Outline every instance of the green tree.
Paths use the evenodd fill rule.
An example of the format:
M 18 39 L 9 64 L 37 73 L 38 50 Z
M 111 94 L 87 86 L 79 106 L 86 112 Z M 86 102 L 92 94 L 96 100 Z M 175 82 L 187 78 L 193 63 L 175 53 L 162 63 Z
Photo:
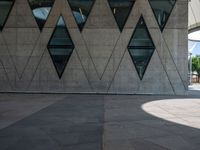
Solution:
M 193 72 L 196 71 L 198 76 L 198 80 L 199 82 L 200 72 L 200 57 L 198 56 L 196 56 L 192 58 L 192 70 Z

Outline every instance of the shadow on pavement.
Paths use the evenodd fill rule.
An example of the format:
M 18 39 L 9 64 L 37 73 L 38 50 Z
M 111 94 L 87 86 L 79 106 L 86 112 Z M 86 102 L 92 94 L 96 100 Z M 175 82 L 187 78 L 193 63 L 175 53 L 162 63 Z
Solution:
M 152 111 L 148 112 L 142 106 L 149 102 L 169 100 L 173 101 L 175 99 L 199 99 L 198 97 L 180 97 L 158 96 L 148 96 L 114 95 L 105 96 L 103 95 L 66 95 L 63 99 L 22 120 L 15 123 L 5 128 L 0 130 L 0 149 L 3 150 L 103 150 L 167 150 L 171 149 L 178 150 L 198 150 L 200 147 L 200 129 L 192 127 L 175 122 L 176 120 L 180 119 L 179 116 L 168 116 L 174 119 L 174 122 L 165 119 L 158 117 L 160 115 L 158 110 L 153 109 L 154 113 L 158 113 L 158 116 L 152 115 Z M 200 111 L 200 99 L 195 108 Z M 161 117 L 167 117 L 168 112 Z M 153 106 L 149 106 L 150 111 Z

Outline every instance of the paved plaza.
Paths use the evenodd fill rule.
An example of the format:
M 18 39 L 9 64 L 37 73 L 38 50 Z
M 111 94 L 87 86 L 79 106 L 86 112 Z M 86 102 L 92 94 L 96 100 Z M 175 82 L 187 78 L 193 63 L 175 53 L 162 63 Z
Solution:
M 131 95 L 91 95 L 41 94 L 0 94 L 0 150 L 200 150 L 200 96 L 187 96 L 183 97 L 177 96 L 153 96 Z

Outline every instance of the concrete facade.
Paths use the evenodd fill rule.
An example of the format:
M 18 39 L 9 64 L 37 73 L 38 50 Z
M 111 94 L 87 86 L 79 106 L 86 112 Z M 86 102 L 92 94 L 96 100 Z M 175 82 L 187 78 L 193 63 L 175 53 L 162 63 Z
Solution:
M 187 46 L 188 24 L 188 0 L 177 0 L 176 4 L 170 16 L 163 32 L 161 32 L 149 3 L 148 0 L 136 0 L 121 34 L 119 29 L 109 6 L 106 0 L 96 0 L 91 12 L 82 32 L 80 32 L 73 16 L 67 0 L 56 0 L 45 25 L 41 33 L 32 13 L 27 0 L 16 0 L 12 10 L 2 32 L 0 32 L 0 92 L 52 92 L 75 93 L 103 93 L 126 94 L 159 94 L 182 95 L 186 93 L 188 87 L 187 78 L 187 62 L 188 53 Z M 127 46 L 134 31 L 137 23 L 141 15 L 143 15 L 149 31 L 156 48 L 142 81 L 141 82 L 127 49 Z M 59 79 L 47 48 L 48 43 L 55 27 L 58 19 L 62 13 L 63 16 L 75 47 L 61 79 Z

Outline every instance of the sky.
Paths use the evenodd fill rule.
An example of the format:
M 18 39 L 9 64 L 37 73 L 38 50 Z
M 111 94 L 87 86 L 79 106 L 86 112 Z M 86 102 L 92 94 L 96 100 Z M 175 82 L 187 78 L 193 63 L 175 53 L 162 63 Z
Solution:
M 198 55 L 200 55 L 200 42 L 198 42 L 188 41 L 188 50 L 191 51 L 193 56 Z

